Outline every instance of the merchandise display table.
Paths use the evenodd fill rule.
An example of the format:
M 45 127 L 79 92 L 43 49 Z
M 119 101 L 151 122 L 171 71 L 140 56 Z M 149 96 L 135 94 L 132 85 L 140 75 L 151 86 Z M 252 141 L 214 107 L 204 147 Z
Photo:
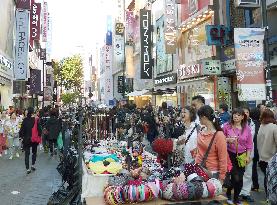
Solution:
M 135 203 L 135 204 L 156 205 L 190 205 L 197 204 L 201 203 L 201 205 L 205 205 L 207 203 L 211 201 L 216 200 L 220 202 L 223 202 L 227 200 L 227 198 L 222 195 L 221 195 L 211 199 L 203 199 L 195 201 L 184 201 L 174 202 L 158 199 L 153 201 L 141 203 Z M 86 204 L 89 205 L 105 205 L 105 202 L 103 197 L 87 197 L 86 200 Z

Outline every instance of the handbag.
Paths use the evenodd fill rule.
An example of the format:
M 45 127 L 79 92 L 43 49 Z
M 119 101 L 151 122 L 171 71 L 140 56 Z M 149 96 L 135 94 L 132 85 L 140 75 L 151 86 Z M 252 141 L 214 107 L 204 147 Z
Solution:
M 36 143 L 41 143 L 42 140 L 40 136 L 39 137 L 38 126 L 38 118 L 35 118 L 35 122 L 33 127 L 32 129 L 32 133 L 31 142 Z
M 62 132 L 60 132 L 57 139 L 57 145 L 59 150 L 61 150 L 63 147 L 63 139 Z
M 232 188 L 231 175 L 231 173 L 229 172 L 227 172 L 225 178 L 223 182 L 223 187 L 226 188 Z
M 212 172 L 207 169 L 206 166 L 206 161 L 210 151 L 213 143 L 215 139 L 217 132 L 218 131 L 216 131 L 213 136 L 213 137 L 210 142 L 206 152 L 203 158 L 201 163 L 198 165 L 201 170 L 202 168 L 202 171 L 206 173 L 206 175 L 210 178 L 214 177 L 213 176 Z

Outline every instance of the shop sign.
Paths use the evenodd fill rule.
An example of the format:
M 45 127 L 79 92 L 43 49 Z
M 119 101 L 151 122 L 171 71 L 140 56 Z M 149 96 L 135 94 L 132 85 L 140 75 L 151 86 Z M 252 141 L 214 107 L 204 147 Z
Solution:
M 53 94 L 53 101 L 56 102 L 57 102 L 58 98 L 57 89 L 57 81 L 54 81 Z
M 236 6 L 239 7 L 243 7 L 247 8 L 254 7 L 260 7 L 260 0 L 236 0 L 235 3 Z
M 260 28 L 235 28 L 234 32 L 234 36 L 235 50 L 237 74 L 239 94 L 239 101 L 266 100 L 266 94 L 264 76 L 264 69 L 265 65 L 263 59 L 264 53 L 264 49 L 263 45 L 264 37 L 265 30 Z
M 236 61 L 234 58 L 233 60 L 229 60 L 222 62 L 222 71 L 228 71 L 226 72 L 231 71 L 235 71 L 236 69 Z
M 42 9 L 43 15 L 42 30 L 42 42 L 47 42 L 47 38 L 48 24 L 48 6 L 47 2 L 43 2 L 43 11 Z
M 173 73 L 173 74 L 166 75 L 155 78 L 154 83 L 155 81 L 155 86 L 170 84 L 174 84 L 177 83 L 177 73 Z
M 118 93 L 123 93 L 123 81 L 124 77 L 122 76 L 118 76 Z
M 120 35 L 123 36 L 124 32 L 124 27 L 123 23 L 116 23 L 115 25 L 115 29 L 116 35 Z
M 40 52 L 40 60 L 46 60 L 46 49 L 42 49 L 41 47 Z
M 211 45 L 222 46 L 227 44 L 228 32 L 228 28 L 227 28 L 223 25 L 206 25 L 207 44 L 207 45 Z
M 120 22 L 124 22 L 124 11 L 125 11 L 124 7 L 124 3 L 123 1 L 125 0 L 117 0 L 117 20 Z
M 151 55 L 152 50 L 151 33 L 151 11 L 149 10 L 141 9 L 140 12 L 140 22 L 141 50 L 141 79 L 152 79 L 153 62 L 152 57 L 152 53 Z
M 235 51 L 234 46 L 226 46 L 228 47 L 223 47 L 221 50 L 221 61 L 226 61 L 235 59 Z
M 112 18 L 111 16 L 107 16 L 107 26 L 106 41 L 106 45 L 112 45 Z
M 176 13 L 176 9 L 175 0 L 165 0 L 165 19 L 164 26 L 165 50 L 166 54 L 175 54 L 176 52 L 176 20 L 175 22 L 176 16 L 175 18 Z
M 13 94 L 17 94 L 26 93 L 26 81 L 13 81 Z
M 220 60 L 204 60 L 203 62 L 202 60 L 203 70 L 203 75 L 220 75 L 221 73 L 221 64 Z
M 3 73 L 11 78 L 12 77 L 13 63 L 8 59 L 4 56 L 0 54 L 0 73 Z
M 40 40 L 40 18 L 41 8 L 41 4 L 39 3 L 32 3 L 31 7 L 31 11 L 30 28 L 30 40 Z
M 29 42 L 29 11 L 22 11 L 16 10 L 16 32 L 15 53 L 15 57 L 14 74 L 14 78 L 17 80 L 26 80 L 27 78 L 27 70 L 29 69 L 28 62 Z
M 126 32 L 126 42 L 130 43 L 129 44 L 134 41 L 134 34 L 133 27 L 135 23 L 135 19 L 134 15 L 132 11 L 126 11 L 126 30 L 125 28 Z
M 181 20 L 182 22 L 186 20 L 191 16 L 199 11 L 200 11 L 206 7 L 213 4 L 213 1 L 209 0 L 181 0 Z
M 200 64 L 190 65 L 188 66 L 184 64 L 182 66 L 181 64 L 178 70 L 178 79 L 181 80 L 188 78 L 196 77 L 201 75 L 201 66 Z
M 16 3 L 16 8 L 19 9 L 23 9 L 30 10 L 30 0 L 17 0 Z
M 35 69 L 31 69 L 30 72 L 30 94 L 39 94 L 41 91 L 41 70 Z

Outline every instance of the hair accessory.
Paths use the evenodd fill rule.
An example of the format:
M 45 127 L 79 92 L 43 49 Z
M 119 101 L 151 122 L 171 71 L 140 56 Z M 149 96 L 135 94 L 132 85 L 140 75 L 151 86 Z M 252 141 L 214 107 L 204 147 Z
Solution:
M 195 197 L 195 188 L 193 183 L 191 182 L 187 182 L 188 192 L 188 198 L 189 200 L 193 200 Z
M 202 182 L 203 191 L 202 198 L 208 198 L 209 196 L 209 192 L 207 186 L 205 182 Z
M 165 188 L 163 192 L 163 195 L 162 195 L 164 199 L 171 200 L 173 200 L 173 193 L 172 189 L 173 187 L 173 183 L 169 183 L 171 184 L 168 184 Z

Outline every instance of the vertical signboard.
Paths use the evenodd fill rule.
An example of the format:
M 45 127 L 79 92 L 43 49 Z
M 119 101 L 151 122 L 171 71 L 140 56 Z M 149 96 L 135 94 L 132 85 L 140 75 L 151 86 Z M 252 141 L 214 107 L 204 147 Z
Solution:
M 123 1 L 125 0 L 116 0 L 117 2 L 117 21 L 120 22 L 124 22 L 124 13 L 125 9 L 124 7 L 124 3 Z
M 35 69 L 31 69 L 30 74 L 30 94 L 37 94 L 41 92 L 41 70 Z
M 48 24 L 48 7 L 47 2 L 43 2 L 43 15 L 42 30 L 42 42 L 47 42 L 47 38 Z
M 15 53 L 15 57 L 14 74 L 14 78 L 17 80 L 26 80 L 27 78 L 28 64 L 29 41 L 29 11 L 22 11 L 16 10 L 16 32 Z
M 30 24 L 30 40 L 40 40 L 40 20 L 41 8 L 41 4 L 39 3 L 32 3 L 31 7 Z
M 184 21 L 197 12 L 200 11 L 206 7 L 210 5 L 213 5 L 213 1 L 209 0 L 181 0 L 181 19 L 182 23 Z
M 175 15 L 176 13 L 176 9 L 175 0 L 165 0 L 165 15 L 164 30 L 165 46 L 165 50 L 167 54 L 175 54 L 176 52 L 176 24 L 175 19 L 176 19 Z
M 264 48 L 263 43 L 265 30 L 260 28 L 235 28 L 234 31 L 235 55 L 236 59 L 237 75 L 239 94 L 239 101 L 266 100 L 266 94 L 264 74 L 264 69 L 265 65 L 264 62 Z
M 17 9 L 21 9 L 30 10 L 30 0 L 17 0 L 16 3 L 16 7 Z
M 152 79 L 153 62 L 152 57 L 152 49 L 151 30 L 151 11 L 149 10 L 141 9 L 140 12 L 140 23 L 141 51 L 141 79 Z
M 107 16 L 107 26 L 106 41 L 106 45 L 112 45 L 112 18 L 111 16 Z
M 57 81 L 54 81 L 53 94 L 53 101 L 56 102 L 57 102 L 58 98 L 56 97 L 58 96 L 57 91 Z
M 112 99 L 113 99 L 113 83 L 112 66 L 112 46 L 106 45 L 105 48 L 104 60 L 105 74 L 105 85 L 104 89 L 106 104 L 108 104 L 108 101 Z
M 129 43 L 134 42 L 134 33 L 133 28 L 134 22 L 135 20 L 134 15 L 132 11 L 126 11 L 126 29 L 125 27 L 126 35 L 126 43 L 127 41 Z

